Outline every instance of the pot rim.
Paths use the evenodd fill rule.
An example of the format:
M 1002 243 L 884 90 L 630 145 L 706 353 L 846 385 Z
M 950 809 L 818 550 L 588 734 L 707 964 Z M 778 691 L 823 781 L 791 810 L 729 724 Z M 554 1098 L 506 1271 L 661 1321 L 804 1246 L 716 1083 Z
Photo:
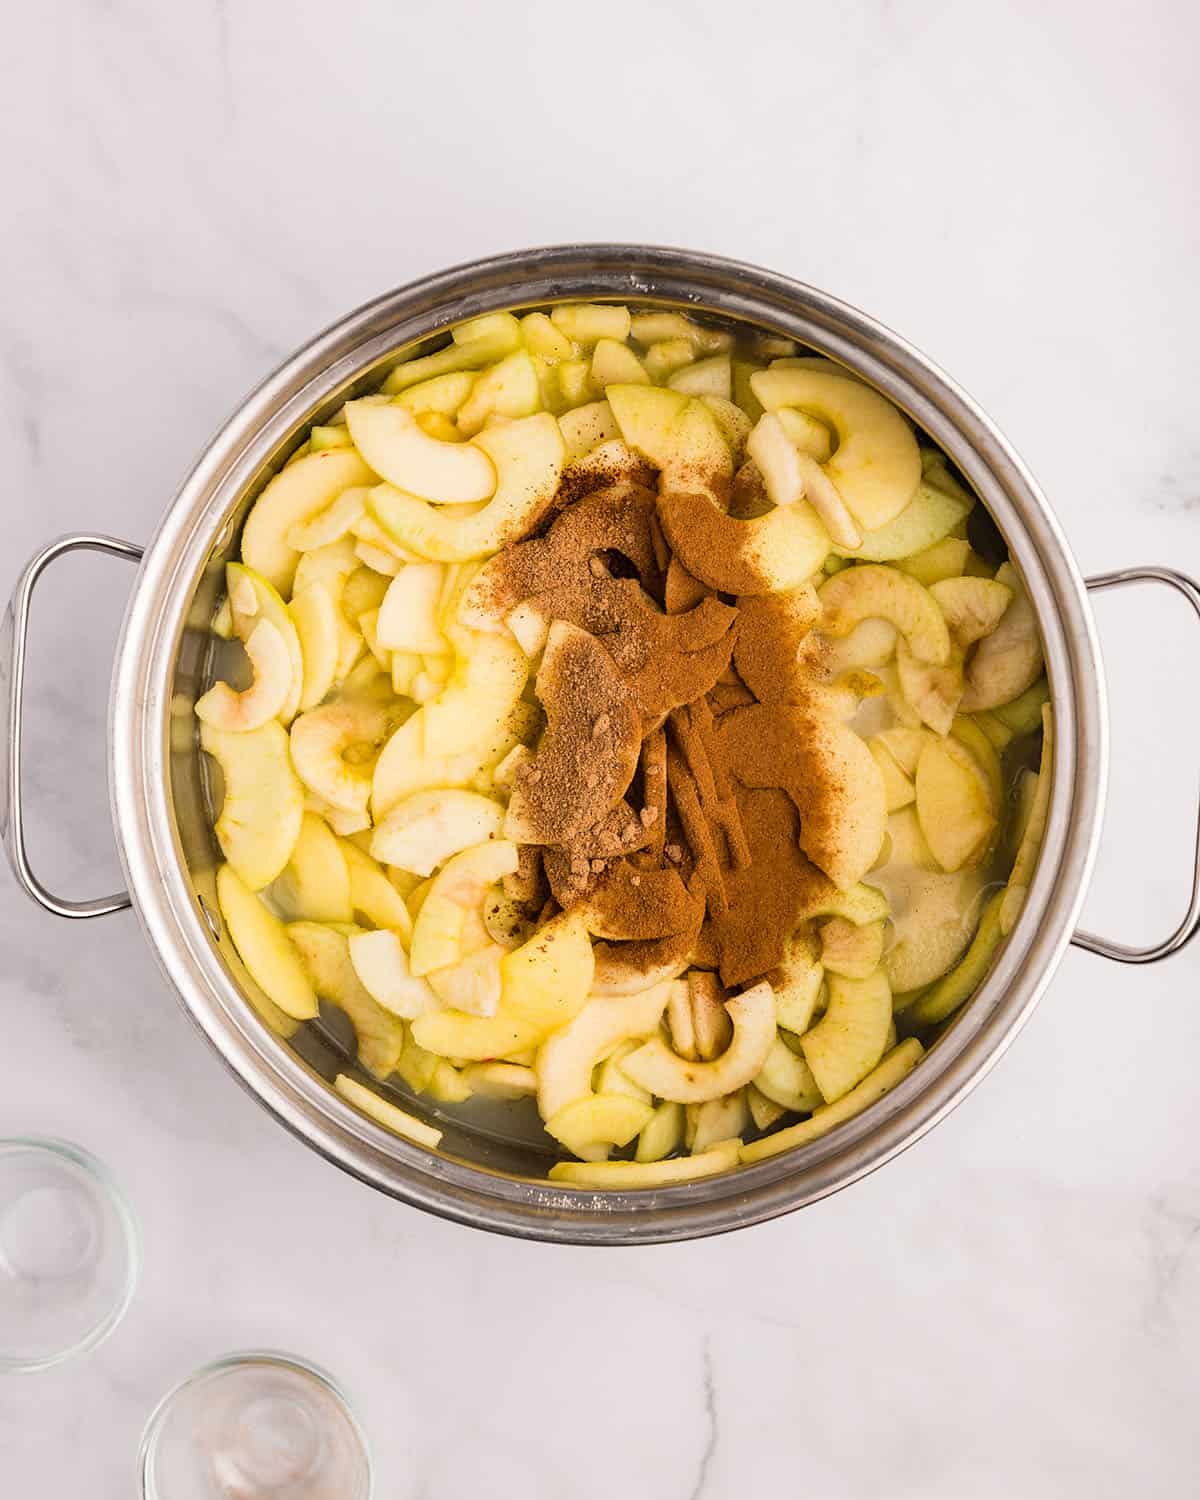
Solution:
M 515 1236 L 562 1243 L 641 1244 L 706 1236 L 759 1222 L 820 1199 L 882 1165 L 942 1120 L 1000 1059 L 1041 997 L 1074 932 L 1098 845 L 1107 765 L 1107 721 L 1099 647 L 1084 583 L 1048 502 L 1013 448 L 969 396 L 928 358 L 872 318 L 814 288 L 748 264 L 686 250 L 619 244 L 579 244 L 513 252 L 452 268 L 385 294 L 346 316 L 295 353 L 249 395 L 207 446 L 163 516 L 134 584 L 117 649 L 109 724 L 110 792 L 121 857 L 136 912 L 166 975 L 191 1016 L 241 1083 L 286 1126 L 329 1160 L 384 1192 L 442 1217 Z M 310 415 L 354 384 L 365 385 L 400 347 L 483 311 L 592 298 L 706 309 L 781 332 L 850 366 L 896 401 L 954 460 L 996 519 L 1023 574 L 1039 620 L 1056 718 L 1055 774 L 1043 851 L 1021 917 L 982 988 L 904 1082 L 874 1106 L 813 1144 L 722 1175 L 674 1187 L 628 1193 L 600 1192 L 496 1172 L 404 1141 L 364 1118 L 256 1018 L 221 958 L 185 864 L 170 793 L 168 735 L 174 666 L 196 583 L 209 559 L 229 539 L 233 506 L 279 462 Z

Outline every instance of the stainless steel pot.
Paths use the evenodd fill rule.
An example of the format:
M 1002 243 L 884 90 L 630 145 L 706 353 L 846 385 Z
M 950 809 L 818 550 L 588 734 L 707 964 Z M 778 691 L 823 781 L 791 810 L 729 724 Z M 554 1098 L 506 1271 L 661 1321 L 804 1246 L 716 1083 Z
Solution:
M 453 269 L 380 297 L 310 342 L 253 392 L 203 453 L 146 550 L 96 534 L 62 537 L 33 558 L 19 582 L 5 623 L 11 668 L 2 813 L 9 855 L 20 884 L 42 907 L 63 917 L 93 917 L 133 904 L 160 962 L 192 1017 L 237 1077 L 286 1126 L 337 1165 L 410 1204 L 477 1227 L 558 1242 L 625 1244 L 683 1239 L 730 1230 L 811 1203 L 882 1165 L 942 1119 L 993 1067 L 1037 1003 L 1068 943 L 1128 964 L 1152 962 L 1179 950 L 1200 927 L 1200 829 L 1190 902 L 1182 923 L 1160 943 L 1138 950 L 1075 929 L 1100 834 L 1108 742 L 1103 677 L 1087 590 L 1152 579 L 1182 592 L 1200 617 L 1200 587 L 1166 567 L 1134 567 L 1083 582 L 1047 501 L 1014 451 L 969 397 L 917 350 L 861 313 L 807 286 L 747 265 L 679 250 L 586 244 L 515 253 Z M 224 564 L 252 498 L 296 445 L 304 428 L 377 380 L 398 349 L 482 312 L 592 298 L 688 307 L 786 334 L 848 365 L 885 392 L 948 452 L 989 507 L 1026 579 L 1038 615 L 1057 718 L 1053 795 L 1041 860 L 1021 920 L 978 993 L 904 1083 L 870 1110 L 811 1146 L 698 1183 L 627 1195 L 565 1188 L 544 1180 L 547 1155 L 465 1108 L 439 1116 L 444 1146 L 436 1155 L 386 1133 L 335 1094 L 328 1081 L 346 1062 L 334 1036 L 309 1023 L 288 1040 L 271 1030 L 247 998 L 251 986 L 222 930 L 213 887 L 215 852 L 190 707 L 205 684 L 211 616 Z M 55 897 L 31 870 L 21 833 L 20 710 L 29 600 L 38 577 L 54 558 L 81 547 L 140 562 L 118 647 L 109 723 L 109 771 L 113 817 L 130 892 L 78 903 Z

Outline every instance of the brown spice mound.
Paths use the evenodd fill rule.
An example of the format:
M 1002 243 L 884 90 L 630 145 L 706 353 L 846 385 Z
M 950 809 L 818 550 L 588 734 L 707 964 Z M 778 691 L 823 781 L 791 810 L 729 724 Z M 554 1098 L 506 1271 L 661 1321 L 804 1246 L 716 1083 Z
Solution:
M 625 860 L 609 867 L 587 900 L 585 918 L 589 931 L 602 938 L 612 940 L 652 940 L 695 929 L 703 907 L 689 892 L 677 871 L 671 868 L 639 869 Z
M 559 621 L 551 629 L 535 688 L 547 716 L 547 726 L 535 756 L 517 772 L 505 825 L 506 836 L 522 843 L 564 844 L 582 829 L 592 826 L 621 799 L 636 770 L 642 739 L 641 724 L 634 699 L 607 652 L 592 635 Z
M 805 692 L 809 679 L 800 662 L 800 648 L 820 615 L 821 607 L 814 588 L 809 584 L 794 590 L 746 597 L 739 600 L 739 630 L 733 658 L 740 677 L 758 700 L 764 703 L 783 703 L 795 701 Z

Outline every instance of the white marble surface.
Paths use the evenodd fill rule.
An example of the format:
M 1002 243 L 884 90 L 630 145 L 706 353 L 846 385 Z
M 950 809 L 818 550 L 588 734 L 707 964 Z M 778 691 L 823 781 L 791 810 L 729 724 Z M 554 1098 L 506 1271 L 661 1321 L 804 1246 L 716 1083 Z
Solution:
M 5 293 L 0 301 L 1 589 L 44 538 L 80 527 L 145 539 L 198 446 L 246 389 L 307 335 L 373 293 L 448 263 L 523 244 L 594 238 L 674 242 L 741 256 L 806 278 L 870 309 L 939 359 L 992 411 L 1047 487 L 1087 570 L 1157 559 L 1200 570 L 1195 178 L 1197 13 L 1177 0 L 1114 4 L 730 6 L 709 1 L 581 9 L 534 0 L 520 6 L 258 3 L 51 2 L 7 18 L 3 75 Z M 1200 1329 L 1200 950 L 1141 973 L 1072 951 L 1038 1014 L 992 1078 L 934 1135 L 866 1183 L 789 1219 L 712 1243 L 607 1254 L 509 1243 L 421 1217 L 338 1174 L 277 1128 L 226 1074 L 186 1021 L 128 916 L 70 928 L 38 913 L 0 876 L 1 1131 L 74 1136 L 109 1161 L 134 1199 L 146 1233 L 145 1277 L 126 1323 L 101 1351 L 56 1373 L 0 1380 L 0 1493 L 126 1500 L 141 1423 L 161 1391 L 195 1364 L 238 1345 L 288 1346 L 330 1366 L 357 1394 L 388 1500 L 505 1496 L 640 1500 L 796 1492 L 831 1500 L 1178 1496 L 1195 1490 Z M 1114 719 L 1113 799 L 1089 922 L 1134 937 L 1162 929 L 1180 903 L 1200 733 L 1194 632 L 1179 605 L 1132 596 L 1101 605 Z M 116 879 L 104 802 L 102 728 L 111 642 L 125 583 L 119 564 L 66 563 L 39 607 L 31 684 L 35 853 L 69 891 L 93 895 Z

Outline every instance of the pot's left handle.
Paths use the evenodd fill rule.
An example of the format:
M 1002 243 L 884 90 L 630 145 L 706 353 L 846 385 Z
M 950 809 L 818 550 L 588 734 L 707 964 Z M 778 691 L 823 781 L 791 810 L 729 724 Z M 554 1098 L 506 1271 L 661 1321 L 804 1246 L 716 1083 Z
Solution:
M 97 551 L 138 564 L 143 554 L 138 546 L 107 536 L 82 533 L 64 536 L 44 547 L 28 562 L 11 597 L 0 634 L 0 713 L 4 713 L 3 733 L 0 737 L 0 831 L 13 872 L 26 894 L 49 912 L 61 917 L 78 919 L 100 916 L 127 908 L 132 904 L 127 891 L 87 901 L 71 901 L 55 895 L 38 879 L 30 865 L 25 844 L 21 795 L 23 686 L 30 608 L 33 591 L 43 571 L 59 557 L 76 550 Z

